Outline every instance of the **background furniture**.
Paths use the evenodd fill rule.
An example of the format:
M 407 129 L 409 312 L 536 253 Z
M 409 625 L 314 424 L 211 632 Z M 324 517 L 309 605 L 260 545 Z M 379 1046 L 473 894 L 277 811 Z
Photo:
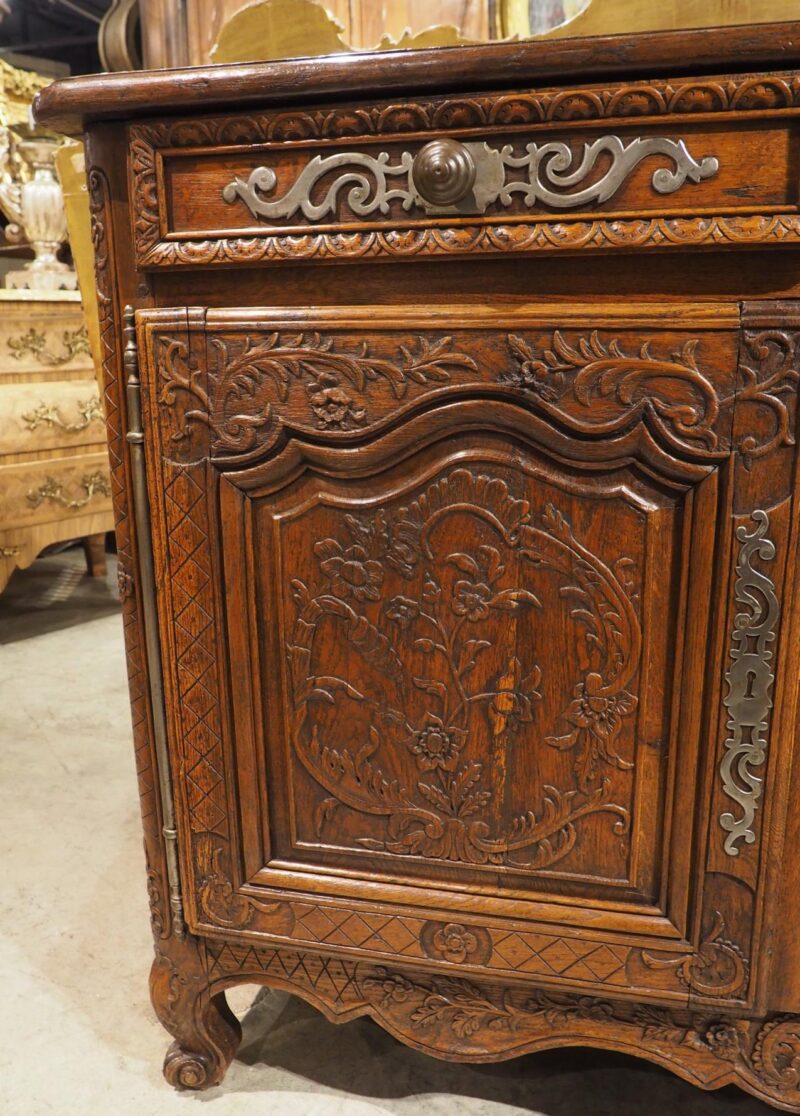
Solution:
M 103 413 L 79 293 L 64 291 L 45 293 L 0 290 L 0 591 L 16 568 L 26 568 L 48 544 L 74 538 L 89 537 L 86 544 L 89 573 L 104 574 L 104 534 L 113 528 L 110 481 Z
M 192 0 L 178 5 L 169 0 L 139 0 L 145 67 L 160 67 L 308 55 L 391 46 L 422 47 L 518 36 L 545 34 L 555 37 L 601 35 L 638 31 L 720 26 L 792 19 L 796 14 L 795 0 L 667 0 L 663 4 L 647 0 L 408 0 L 328 0 L 324 4 L 315 0 Z M 101 47 L 108 69 L 136 68 L 139 64 L 132 41 L 135 0 L 118 0 L 101 33 Z
M 655 0 L 592 0 L 570 4 L 561 0 L 566 19 L 559 21 L 544 33 L 553 38 L 567 37 L 572 38 L 633 32 L 741 25 L 771 21 L 791 20 L 798 14 L 794 0 L 666 0 L 662 3 Z M 537 24 L 537 9 L 541 6 L 537 0 L 498 0 L 498 36 L 517 34 L 523 37 L 542 31 Z
M 312 0 L 297 0 L 290 6 L 279 2 L 273 15 L 268 4 L 264 13 L 251 12 L 256 24 L 266 29 L 264 42 L 268 57 L 277 57 L 276 50 L 268 45 L 275 35 L 280 41 L 287 37 L 298 44 L 305 42 L 307 51 L 313 54 L 345 49 L 374 47 L 384 38 L 401 40 L 408 28 L 415 34 L 433 26 L 450 26 L 449 42 L 454 41 L 454 33 L 466 39 L 485 39 L 490 37 L 492 24 L 489 7 L 485 0 L 394 0 L 384 4 L 359 0 L 333 0 L 323 5 Z M 144 61 L 147 67 L 202 63 L 209 60 L 224 26 L 247 6 L 242 0 L 197 0 L 180 7 L 166 0 L 140 0 Z
M 16 568 L 26 568 L 45 547 L 53 543 L 84 537 L 89 573 L 104 574 L 104 535 L 113 527 L 103 413 L 96 370 L 100 367 L 99 339 L 94 339 L 94 363 L 79 293 L 70 291 L 44 292 L 0 289 L 0 592 Z M 0 131 L 16 140 L 39 134 L 31 131 L 29 119 L 31 99 L 49 80 L 41 75 L 17 69 L 0 61 Z M 76 243 L 76 257 L 91 264 L 91 242 Z M 80 184 L 70 181 L 71 191 L 80 196 Z M 94 298 L 94 281 L 88 289 Z
M 95 277 L 95 263 L 90 209 L 83 142 L 65 140 L 61 145 L 56 157 L 56 167 L 64 198 L 70 248 L 76 270 L 89 346 L 94 363 L 101 392 L 103 387 L 102 364 L 103 354 L 100 335 L 100 318 Z
M 800 95 L 800 24 L 566 43 L 535 43 L 74 79 L 38 95 L 39 118 L 73 133 L 89 118 L 87 148 L 124 617 L 154 937 L 153 1004 L 174 1040 L 164 1070 L 176 1086 L 201 1089 L 220 1081 L 240 1036 L 223 991 L 253 981 L 290 989 L 341 1022 L 367 1012 L 403 1041 L 444 1058 L 483 1061 L 570 1042 L 646 1056 L 708 1089 L 732 1082 L 786 1111 L 800 1112 L 800 812 L 800 659 L 798 387 L 800 205 L 794 156 Z

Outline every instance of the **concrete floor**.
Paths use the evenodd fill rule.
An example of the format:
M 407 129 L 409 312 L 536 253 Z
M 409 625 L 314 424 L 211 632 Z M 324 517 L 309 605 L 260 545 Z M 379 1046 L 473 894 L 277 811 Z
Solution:
M 479 1116 L 613 1116 L 767 1116 L 772 1110 L 731 1088 L 715 1094 L 703 1094 L 657 1067 L 618 1055 L 578 1050 L 535 1055 L 495 1066 L 459 1066 L 440 1063 L 402 1047 L 367 1019 L 336 1028 L 303 1002 L 281 993 L 242 988 L 229 995 L 232 1006 L 243 1019 L 245 1039 L 223 1085 L 203 1095 L 174 1094 L 163 1081 L 159 1070 L 168 1039 L 153 1016 L 147 997 L 147 974 L 152 956 L 119 616 L 109 615 L 80 624 L 0 644 L 0 854 L 4 879 L 0 899 L 0 1110 L 3 1116 L 154 1116 L 208 1112 L 215 1116 L 241 1113 L 283 1116 L 376 1116 L 383 1113 Z

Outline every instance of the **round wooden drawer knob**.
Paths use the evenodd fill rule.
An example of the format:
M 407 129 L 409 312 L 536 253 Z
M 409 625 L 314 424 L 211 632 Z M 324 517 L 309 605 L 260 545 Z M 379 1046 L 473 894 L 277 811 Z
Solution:
M 464 198 L 471 190 L 475 182 L 476 170 L 474 159 L 466 146 L 458 141 L 444 138 L 431 141 L 423 146 L 414 158 L 412 169 L 414 183 L 419 194 L 424 200 L 437 205 L 452 205 Z

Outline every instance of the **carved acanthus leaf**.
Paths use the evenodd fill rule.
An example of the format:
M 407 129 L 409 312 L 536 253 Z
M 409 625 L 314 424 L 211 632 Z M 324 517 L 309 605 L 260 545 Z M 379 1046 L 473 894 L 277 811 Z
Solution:
M 552 348 L 539 352 L 521 336 L 509 335 L 508 342 L 517 365 L 501 374 L 500 380 L 536 398 L 543 407 L 586 433 L 607 434 L 642 417 L 671 442 L 683 443 L 704 454 L 720 449 L 720 438 L 715 428 L 722 407 L 713 383 L 699 368 L 696 356 L 697 340 L 686 341 L 679 351 L 669 356 L 655 355 L 648 340 L 635 353 L 625 352 L 617 338 L 604 342 L 596 330 L 570 344 L 560 330 L 553 333 Z M 617 413 L 596 413 L 595 399 L 613 405 Z M 567 402 L 578 403 L 578 407 L 566 408 Z
M 651 951 L 642 951 L 641 957 L 644 964 L 651 969 L 675 969 L 681 982 L 694 993 L 714 998 L 741 997 L 747 985 L 749 969 L 748 962 L 737 945 L 725 938 L 725 921 L 719 912 L 715 912 L 713 925 L 709 934 L 701 943 L 698 950 L 682 955 L 655 954 Z
M 745 333 L 744 341 L 747 358 L 742 360 L 740 367 L 744 382 L 737 395 L 737 407 L 756 407 L 756 414 L 765 412 L 771 417 L 772 433 L 766 439 L 749 431 L 741 437 L 737 446 L 747 465 L 780 447 L 794 445 L 798 386 L 800 382 L 800 360 L 798 353 L 800 334 L 785 330 L 772 329 Z

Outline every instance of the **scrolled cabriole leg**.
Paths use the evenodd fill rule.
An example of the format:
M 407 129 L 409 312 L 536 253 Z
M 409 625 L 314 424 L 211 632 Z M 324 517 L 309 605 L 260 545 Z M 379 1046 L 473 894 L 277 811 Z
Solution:
M 156 957 L 151 970 L 150 987 L 152 1003 L 162 1024 L 175 1040 L 168 1049 L 164 1064 L 164 1074 L 167 1081 L 176 1088 L 201 1091 L 221 1083 L 241 1040 L 241 1026 L 228 1006 L 223 992 L 212 993 L 206 969 L 203 942 L 189 935 L 182 940 L 174 938 L 157 943 Z

